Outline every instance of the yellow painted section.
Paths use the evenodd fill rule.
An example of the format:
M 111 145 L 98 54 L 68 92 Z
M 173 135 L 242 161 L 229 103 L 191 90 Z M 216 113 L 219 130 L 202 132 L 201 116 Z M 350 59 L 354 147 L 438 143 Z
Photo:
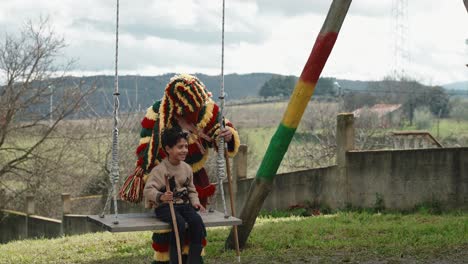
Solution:
M 307 83 L 299 79 L 292 94 L 282 120 L 282 124 L 287 127 L 292 128 L 297 128 L 302 116 L 313 93 L 316 83 Z

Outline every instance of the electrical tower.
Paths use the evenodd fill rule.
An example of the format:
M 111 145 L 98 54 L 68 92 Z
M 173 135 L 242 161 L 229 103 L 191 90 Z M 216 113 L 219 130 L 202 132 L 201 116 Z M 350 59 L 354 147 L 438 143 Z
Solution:
M 466 52 L 464 52 L 468 54 L 468 37 L 466 40 L 465 38 Z M 468 62 L 464 65 L 467 67 L 468 67 Z M 468 12 L 468 5 L 466 7 Z M 468 1 L 466 1 L 467 2 L 468 4 Z
M 408 0 L 392 0 L 392 13 L 393 35 L 393 53 L 394 58 L 393 64 L 392 77 L 396 80 L 400 80 L 404 79 L 408 77 L 408 67 L 410 59 L 409 45 L 408 38 L 409 33 L 408 26 Z

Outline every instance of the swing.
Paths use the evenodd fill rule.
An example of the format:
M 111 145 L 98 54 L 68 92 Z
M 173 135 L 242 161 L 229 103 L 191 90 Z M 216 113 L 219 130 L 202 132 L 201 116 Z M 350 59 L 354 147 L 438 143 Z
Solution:
M 140 213 L 118 214 L 118 224 L 114 224 L 114 221 L 110 215 L 105 215 L 103 219 L 98 215 L 94 215 L 88 216 L 88 221 L 89 221 L 99 226 L 108 231 L 113 233 L 122 232 L 147 231 L 166 230 L 171 230 L 170 225 L 157 219 L 152 211 L 145 213 Z M 240 219 L 230 216 L 226 219 L 223 213 L 216 211 L 208 212 L 208 209 L 206 213 L 199 213 L 206 227 L 213 227 L 239 225 L 243 223 Z
M 116 17 L 116 38 L 115 61 L 115 74 L 113 100 L 114 104 L 113 117 L 114 118 L 113 127 L 112 158 L 109 178 L 112 184 L 109 189 L 109 193 L 102 214 L 98 215 L 90 215 L 86 217 L 88 221 L 110 232 L 124 232 L 145 231 L 170 230 L 170 225 L 157 219 L 152 211 L 144 213 L 138 213 L 118 214 L 117 197 L 119 177 L 118 134 L 118 117 L 119 101 L 118 97 L 119 93 L 118 86 L 118 43 L 119 21 L 119 0 L 117 0 Z M 224 139 L 221 137 L 218 146 L 218 156 L 217 160 L 218 182 L 219 188 L 223 202 L 224 213 L 212 210 L 208 210 L 203 213 L 199 213 L 206 227 L 233 226 L 237 232 L 237 226 L 243 223 L 239 218 L 234 217 L 235 213 L 231 187 L 231 182 L 228 159 L 225 155 L 225 146 Z M 221 83 L 220 110 L 223 114 L 224 104 L 224 19 L 225 1 L 223 0 L 222 23 L 222 51 L 221 74 L 222 79 Z M 229 185 L 231 202 L 231 212 L 232 216 L 228 216 L 224 196 L 223 183 L 226 173 L 227 166 L 227 176 Z M 109 211 L 110 201 L 113 197 L 114 205 L 114 215 L 104 213 Z M 240 256 L 237 238 L 237 233 L 235 231 L 236 248 L 238 261 L 240 262 Z M 224 119 L 220 123 L 221 127 L 224 127 Z

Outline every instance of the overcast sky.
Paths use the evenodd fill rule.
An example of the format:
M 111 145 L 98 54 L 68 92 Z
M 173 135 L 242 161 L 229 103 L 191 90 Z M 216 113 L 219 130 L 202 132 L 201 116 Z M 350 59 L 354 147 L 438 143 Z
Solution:
M 120 17 L 119 64 L 120 74 L 158 75 L 169 72 L 198 72 L 215 75 L 220 73 L 221 50 L 221 0 L 120 0 Z M 324 20 L 331 0 L 226 0 L 225 73 L 271 72 L 298 76 L 301 72 Z M 77 59 L 74 74 L 113 74 L 115 37 L 115 0 L 0 0 L 0 34 L 17 31 L 27 19 L 37 20 L 39 16 L 50 16 L 54 29 L 64 37 L 68 45 L 64 52 L 67 57 Z M 468 61 L 468 16 L 462 0 L 410 0 L 408 6 L 408 41 L 410 60 L 407 70 L 412 77 L 427 84 L 442 84 L 468 80 L 468 70 L 465 66 Z M 321 76 L 359 80 L 378 80 L 390 74 L 394 66 L 392 8 L 392 0 L 354 0 L 351 6 L 334 48 Z

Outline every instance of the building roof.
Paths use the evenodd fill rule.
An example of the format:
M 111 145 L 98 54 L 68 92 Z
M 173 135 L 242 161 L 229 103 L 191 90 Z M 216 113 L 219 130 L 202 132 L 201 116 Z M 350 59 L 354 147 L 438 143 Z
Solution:
M 379 118 L 385 115 L 395 111 L 401 108 L 402 104 L 375 104 L 375 105 L 369 108 L 368 107 L 364 107 L 354 110 L 353 113 L 355 117 L 359 117 L 364 111 L 369 111 L 376 114 Z

